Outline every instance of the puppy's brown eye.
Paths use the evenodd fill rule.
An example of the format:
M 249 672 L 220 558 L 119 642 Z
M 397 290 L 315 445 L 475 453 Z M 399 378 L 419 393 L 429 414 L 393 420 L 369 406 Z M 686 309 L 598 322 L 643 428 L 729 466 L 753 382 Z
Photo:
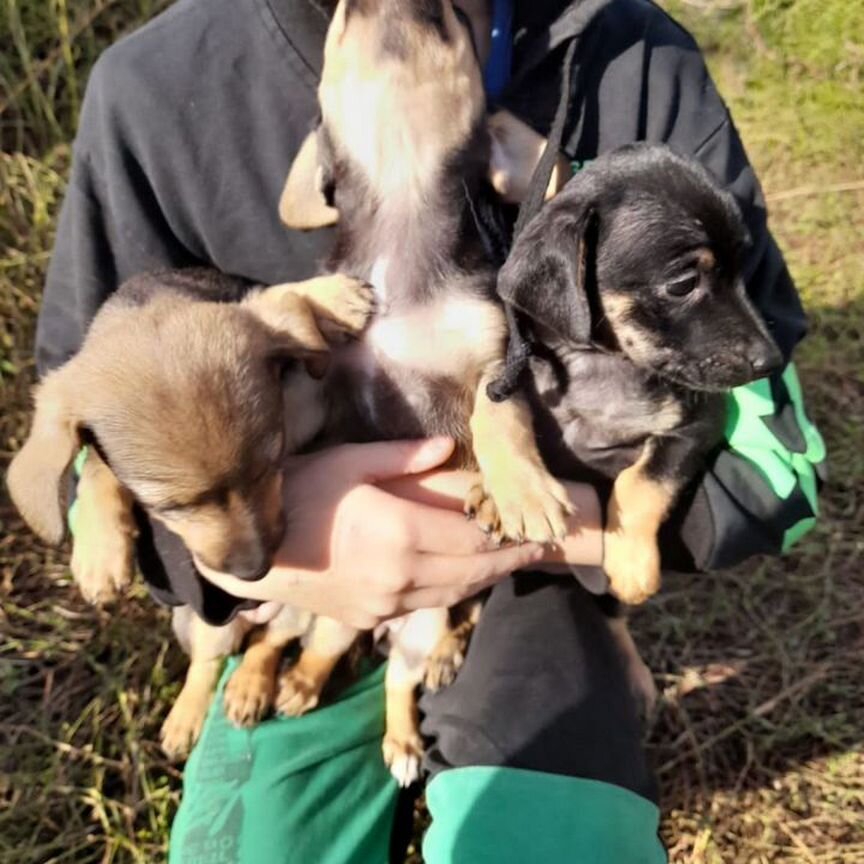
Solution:
M 698 273 L 694 273 L 680 279 L 667 283 L 666 289 L 668 294 L 675 297 L 682 297 L 688 295 L 699 285 L 701 278 Z

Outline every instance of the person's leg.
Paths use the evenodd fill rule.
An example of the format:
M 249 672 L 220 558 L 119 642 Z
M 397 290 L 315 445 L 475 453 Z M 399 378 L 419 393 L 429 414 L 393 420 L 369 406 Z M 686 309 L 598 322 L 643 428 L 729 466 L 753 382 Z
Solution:
M 652 864 L 666 860 L 656 832 L 659 818 L 656 789 L 641 743 L 641 722 L 623 657 L 596 599 L 573 578 L 556 578 L 535 574 L 519 574 L 495 587 L 481 615 L 464 664 L 454 685 L 423 697 L 424 733 L 429 736 L 427 802 L 433 820 L 424 842 L 424 859 L 432 864 L 443 862 L 518 862 L 577 861 L 581 864 Z
M 384 666 L 366 674 L 328 703 L 301 717 L 268 719 L 252 729 L 240 729 L 228 723 L 223 706 L 224 686 L 240 659 L 229 660 L 199 740 L 185 767 L 181 804 L 171 830 L 169 864 L 385 864 L 389 861 L 392 830 L 399 791 L 381 756 L 381 743 L 384 732 Z

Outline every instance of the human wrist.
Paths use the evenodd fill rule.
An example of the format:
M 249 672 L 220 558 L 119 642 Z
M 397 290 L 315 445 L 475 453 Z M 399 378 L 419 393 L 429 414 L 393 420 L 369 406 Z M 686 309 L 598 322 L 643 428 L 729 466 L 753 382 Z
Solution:
M 546 547 L 542 563 L 551 564 L 564 564 L 574 566 L 601 566 L 603 561 L 603 510 L 601 501 L 594 487 L 586 483 L 563 482 L 575 511 L 567 520 L 567 533 L 564 539 L 553 546 Z

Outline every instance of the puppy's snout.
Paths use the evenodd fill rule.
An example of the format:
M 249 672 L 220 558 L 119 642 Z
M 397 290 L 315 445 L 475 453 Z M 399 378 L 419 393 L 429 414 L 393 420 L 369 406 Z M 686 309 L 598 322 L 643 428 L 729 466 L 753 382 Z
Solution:
M 749 364 L 755 376 L 759 378 L 765 377 L 776 371 L 782 366 L 783 360 L 782 354 L 774 343 L 766 341 L 751 345 L 746 355 Z
M 262 546 L 256 546 L 255 548 L 234 552 L 228 556 L 222 569 L 240 579 L 247 581 L 254 581 L 260 579 L 269 571 L 272 560 L 272 554 Z

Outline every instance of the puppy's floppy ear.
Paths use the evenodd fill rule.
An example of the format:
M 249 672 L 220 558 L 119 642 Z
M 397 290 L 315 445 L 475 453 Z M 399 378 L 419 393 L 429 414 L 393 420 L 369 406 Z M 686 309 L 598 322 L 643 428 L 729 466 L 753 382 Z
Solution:
M 306 137 L 292 165 L 280 198 L 279 213 L 281 221 L 289 228 L 300 230 L 310 230 L 337 224 L 339 212 L 332 206 L 332 193 L 329 167 L 325 163 L 325 154 L 319 131 L 315 130 Z
M 568 200 L 559 197 L 538 214 L 526 227 L 516 241 L 498 277 L 498 294 L 530 318 L 571 343 L 586 344 L 590 341 L 592 323 L 588 284 L 595 256 L 596 216 L 595 210 L 588 201 L 579 202 L 567 195 Z
M 29 437 L 10 465 L 7 475 L 7 482 L 12 500 L 26 522 L 35 533 L 48 543 L 59 544 L 65 535 L 65 477 L 81 445 L 79 430 L 82 419 L 73 403 L 74 399 L 72 388 L 68 386 L 75 373 L 72 361 L 66 366 L 51 373 L 36 390 L 34 419 Z
M 546 139 L 508 111 L 502 110 L 490 116 L 487 120 L 491 141 L 490 168 L 490 182 L 504 200 L 511 203 L 519 203 L 525 199 L 530 185 L 534 170 L 545 149 Z M 564 156 L 559 154 L 551 175 L 545 198 L 549 200 L 560 191 L 572 175 L 572 169 Z

